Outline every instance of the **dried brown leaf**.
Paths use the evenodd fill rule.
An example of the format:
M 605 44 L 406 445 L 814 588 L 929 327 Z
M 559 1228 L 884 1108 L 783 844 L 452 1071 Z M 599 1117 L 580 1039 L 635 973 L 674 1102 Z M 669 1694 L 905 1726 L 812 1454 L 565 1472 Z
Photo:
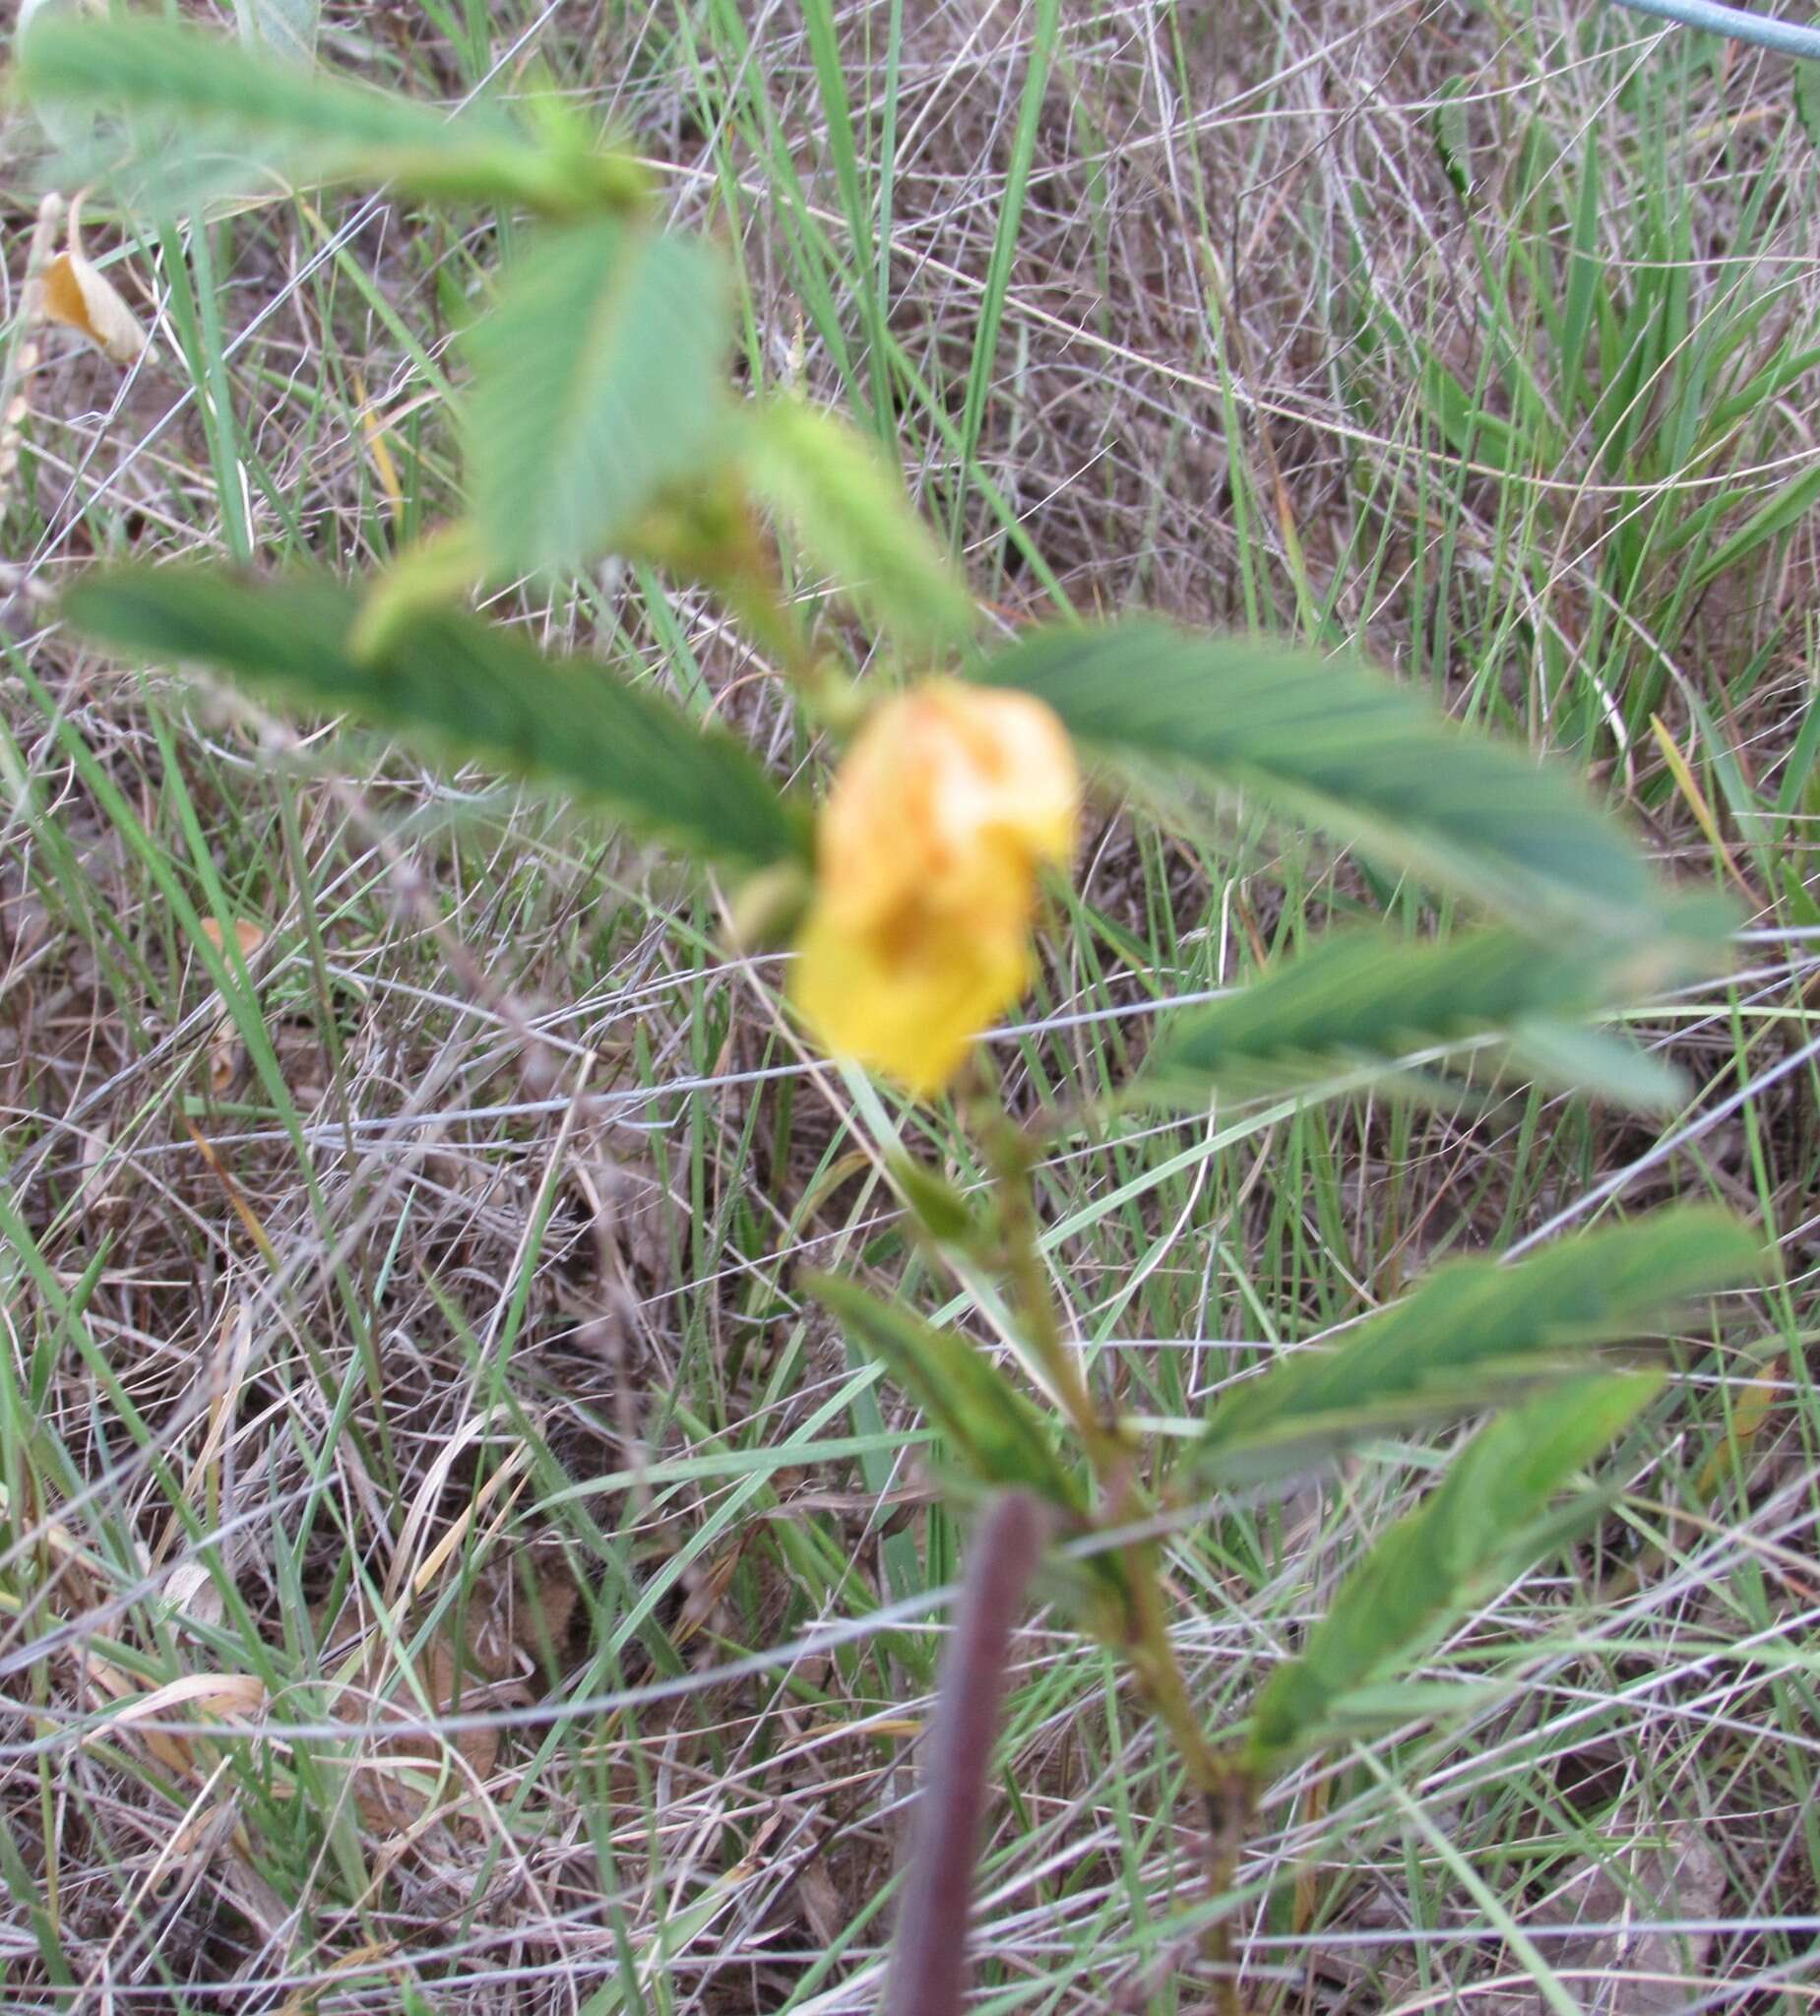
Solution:
M 1699 1974 L 1713 1943 L 1712 1932 L 1683 1933 L 1658 1928 L 1660 1923 L 1698 1923 L 1715 1919 L 1722 1907 L 1727 1880 L 1726 1862 L 1710 1839 L 1694 1827 L 1657 1845 L 1642 1843 L 1609 1861 L 1590 1864 L 1556 1893 L 1545 1914 L 1558 1924 L 1564 1903 L 1572 1899 L 1572 1919 L 1590 1929 L 1550 1945 L 1549 1962 L 1578 1981 L 1599 1980 L 1598 2007 L 1609 2016 L 1666 2016 L 1687 2006 L 1705 1983 Z M 1538 1994 L 1510 1992 L 1480 1999 L 1487 2016 L 1534 2016 L 1545 2006 Z
M 234 921 L 233 928 L 236 941 L 243 958 L 250 957 L 264 942 L 267 934 L 264 928 L 240 917 Z M 224 938 L 221 926 L 214 916 L 200 919 L 200 926 L 203 934 L 217 951 L 222 950 Z
M 184 1674 L 153 1690 L 140 1692 L 126 1675 L 106 1662 L 93 1657 L 88 1662 L 89 1677 L 99 1693 L 120 1705 L 104 1726 L 84 1737 L 85 1744 L 112 1737 L 143 1723 L 161 1723 L 171 1720 L 175 1710 L 193 1703 L 218 1719 L 241 1719 L 258 1712 L 267 1702 L 265 1684 L 254 1675 L 232 1672 L 196 1672 Z M 149 1728 L 137 1732 L 148 1752 L 175 1776 L 189 1776 L 195 1762 L 189 1739 L 163 1728 Z
M 467 1769 L 456 1773 L 448 1803 L 459 1804 L 474 1782 L 490 1776 L 498 1757 L 499 1737 L 492 1729 L 461 1729 L 446 1737 L 432 1730 L 401 1727 L 420 1722 L 418 1692 L 408 1685 L 393 1685 L 394 1653 L 376 1630 L 350 1655 L 338 1661 L 332 1711 L 338 1720 L 366 1728 L 370 1742 L 353 1768 L 353 1797 L 363 1819 L 375 1830 L 401 1832 L 414 1826 L 428 1812 L 434 1794 L 430 1787 L 451 1746 Z M 421 1694 L 433 1716 L 456 1715 L 484 1704 L 479 1698 L 500 1699 L 471 1657 L 460 1660 L 448 1630 L 439 1627 L 419 1656 L 417 1673 Z M 384 1702 L 375 1699 L 383 1687 L 390 1697 Z
M 149 340 L 139 320 L 110 281 L 76 247 L 53 257 L 43 275 L 43 301 L 45 316 L 52 322 L 78 330 L 117 365 L 130 366 L 148 349 Z
M 377 1831 L 404 1832 L 426 1818 L 433 1795 L 430 1785 L 451 1748 L 466 1768 L 454 1773 L 442 1811 L 456 1813 L 475 1781 L 489 1778 L 499 1759 L 499 1733 L 488 1728 L 457 1730 L 445 1736 L 431 1729 L 404 1727 L 423 1721 L 419 1695 L 433 1716 L 451 1716 L 531 1699 L 527 1675 L 541 1662 L 545 1645 L 559 1656 L 580 1595 L 566 1567 L 555 1561 L 538 1569 L 530 1599 L 504 1563 L 481 1568 L 462 1608 L 459 1644 L 449 1623 L 439 1624 L 417 1656 L 416 1688 L 397 1675 L 397 1656 L 385 1633 L 357 1608 L 344 1609 L 332 1632 L 320 1611 L 315 1622 L 336 1685 L 330 1708 L 338 1720 L 366 1727 L 370 1742 L 353 1768 L 353 1798 L 365 1822 Z M 418 1626 L 408 1616 L 399 1634 L 408 1643 Z
M 218 1097 L 225 1096 L 239 1078 L 246 1064 L 245 1047 L 231 1018 L 224 1017 L 215 1028 L 209 1043 L 209 1074 L 211 1090 Z M 266 930 L 245 919 L 234 919 L 234 934 L 242 960 L 250 958 L 266 940 Z M 200 919 L 202 933 L 219 953 L 223 947 L 224 939 L 221 925 L 213 916 Z

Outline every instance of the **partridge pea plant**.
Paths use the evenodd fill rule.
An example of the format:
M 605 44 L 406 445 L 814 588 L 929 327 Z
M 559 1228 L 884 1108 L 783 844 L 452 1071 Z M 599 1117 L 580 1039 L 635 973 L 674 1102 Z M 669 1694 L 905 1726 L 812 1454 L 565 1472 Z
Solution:
M 1058 1131 L 1115 1127 L 1128 1112 L 1382 1092 L 1458 1103 L 1514 1080 L 1651 1108 L 1677 1097 L 1674 1073 L 1600 1021 L 1631 1001 L 1722 966 L 1729 920 L 1724 905 L 1667 892 L 1618 825 L 1532 753 L 1460 728 L 1354 657 L 1196 633 L 1149 618 L 990 630 L 876 447 L 792 392 L 737 395 L 728 367 L 735 299 L 713 238 L 666 229 L 640 164 L 542 99 L 523 119 L 482 104 L 454 117 L 165 22 L 42 14 L 23 42 L 17 81 L 69 144 L 53 174 L 136 227 L 192 228 L 214 203 L 346 181 L 517 220 L 506 259 L 457 351 L 465 509 L 370 577 L 102 564 L 70 591 L 64 612 L 77 633 L 139 662 L 207 667 L 305 715 L 349 715 L 448 755 L 515 774 L 699 865 L 745 947 L 791 951 L 782 1010 L 790 1041 L 839 1061 L 868 1114 L 955 1093 L 948 1124 L 973 1131 L 997 1179 L 981 1200 L 881 1142 L 901 1203 L 962 1290 L 1002 1315 L 1002 1354 L 846 1276 L 812 1283 L 835 1323 L 882 1364 L 934 1429 L 944 1489 L 1009 1491 L 1040 1507 L 1051 1598 L 1124 1662 L 1135 1691 L 1177 1748 L 1205 1844 L 1209 1977 L 1224 2007 L 1238 2007 L 1224 1932 L 1247 1821 L 1274 1779 L 1314 1751 L 1367 1729 L 1449 1712 L 1445 1698 L 1401 1676 L 1449 1625 L 1566 1538 L 1600 1501 L 1583 1480 L 1661 1391 L 1648 1363 L 1600 1364 L 1598 1347 L 1636 1344 L 1673 1307 L 1753 1271 L 1755 1238 L 1719 1214 L 1676 1210 L 1558 1242 L 1515 1266 L 1457 1260 L 1351 1327 L 1333 1351 L 1292 1353 L 1223 1393 L 1192 1439 L 1152 1446 L 1092 1379 L 1051 1296 L 1028 1178 L 1032 1160 Z M 1233 805 L 1317 827 L 1411 892 L 1400 921 L 1337 929 L 1242 992 L 1161 1013 L 1146 1062 L 1112 1097 L 1013 1119 L 994 1099 L 973 1040 L 1030 985 L 1043 886 L 1066 881 L 1086 792 L 1143 797 L 1161 819 L 1199 820 Z M 1234 1728 L 1208 1729 L 1176 1653 L 1162 1560 L 1168 1531 L 1388 1434 L 1480 1418 L 1417 1507 L 1365 1553 Z M 825 791 L 784 789 L 733 730 L 704 723 L 621 663 L 542 652 L 521 628 L 473 612 L 478 593 L 594 567 L 613 555 L 714 596 L 829 759 Z M 1449 907 L 1445 937 L 1411 932 L 1419 891 Z M 875 646 L 857 681 L 837 667 L 857 623 Z

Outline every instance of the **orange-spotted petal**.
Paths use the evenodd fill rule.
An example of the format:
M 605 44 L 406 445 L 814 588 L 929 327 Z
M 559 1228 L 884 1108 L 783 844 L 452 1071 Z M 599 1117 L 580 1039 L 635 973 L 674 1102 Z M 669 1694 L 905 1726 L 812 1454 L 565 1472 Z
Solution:
M 817 828 L 817 890 L 791 983 L 792 999 L 819 1042 L 924 1093 L 939 1089 L 959 1067 L 973 1037 L 1017 998 L 1030 979 L 1029 938 L 1040 866 L 1065 862 L 1074 848 L 1080 782 L 1068 736 L 1048 709 L 1028 696 L 936 679 L 883 703 L 867 721 L 835 781 Z

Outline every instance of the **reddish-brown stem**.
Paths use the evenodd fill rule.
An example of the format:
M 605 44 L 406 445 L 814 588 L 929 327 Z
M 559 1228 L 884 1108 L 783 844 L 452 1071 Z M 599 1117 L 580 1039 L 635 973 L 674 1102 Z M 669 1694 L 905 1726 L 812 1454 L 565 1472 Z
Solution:
M 955 2016 L 963 2007 L 967 1982 L 966 1942 L 973 1884 L 1014 1622 L 1052 1521 L 1046 1507 L 1030 1494 L 1012 1490 L 995 1499 L 974 1534 L 966 1578 L 942 1667 L 935 1712 L 922 1743 L 923 1781 L 916 1802 L 887 1990 L 882 2006 L 884 2016 Z

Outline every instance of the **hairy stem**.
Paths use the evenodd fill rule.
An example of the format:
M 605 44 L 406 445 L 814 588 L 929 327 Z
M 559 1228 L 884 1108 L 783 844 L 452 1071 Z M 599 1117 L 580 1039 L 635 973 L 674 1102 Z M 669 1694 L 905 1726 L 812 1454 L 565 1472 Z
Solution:
M 965 1950 L 973 1884 L 1013 1624 L 1051 1525 L 1050 1510 L 1029 1493 L 1014 1490 L 996 1497 L 973 1537 L 965 1583 L 943 1664 L 936 1708 L 924 1740 L 925 1763 L 883 2008 L 884 2016 L 958 2016 L 964 2004 L 967 1975 Z
M 1075 1354 L 1066 1341 L 1041 1258 L 1031 1185 L 1032 1148 L 1027 1136 L 1001 1112 L 993 1112 L 984 1131 L 997 1188 L 1005 1272 L 1014 1295 L 1020 1329 L 1081 1441 L 1099 1485 L 1103 1520 L 1116 1527 L 1142 1518 L 1151 1507 L 1135 1477 L 1134 1453 L 1116 1419 L 1096 1407 Z M 1141 1699 L 1171 1736 L 1206 1819 L 1205 1887 L 1211 1900 L 1224 1896 L 1231 1888 L 1255 1795 L 1249 1779 L 1211 1743 L 1200 1722 L 1168 1633 L 1156 1543 L 1142 1541 L 1120 1550 L 1127 1592 L 1120 1649 L 1128 1660 Z M 1205 1938 L 1219 2016 L 1240 2016 L 1241 2006 L 1227 1922 L 1211 1924 Z
M 1002 1113 L 993 1115 L 986 1144 L 995 1179 L 1005 1270 L 1013 1292 L 1023 1336 L 1038 1361 L 1101 1484 L 1128 1493 L 1131 1452 L 1115 1422 L 1108 1421 L 1095 1405 L 1076 1355 L 1065 1341 L 1040 1254 L 1031 1185 L 1032 1145 L 1019 1128 Z

